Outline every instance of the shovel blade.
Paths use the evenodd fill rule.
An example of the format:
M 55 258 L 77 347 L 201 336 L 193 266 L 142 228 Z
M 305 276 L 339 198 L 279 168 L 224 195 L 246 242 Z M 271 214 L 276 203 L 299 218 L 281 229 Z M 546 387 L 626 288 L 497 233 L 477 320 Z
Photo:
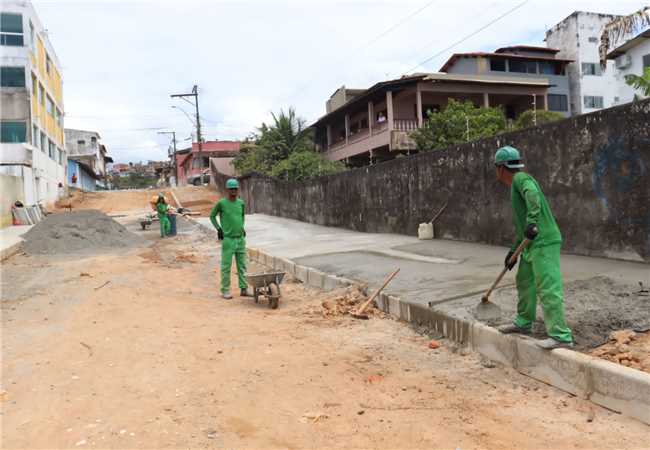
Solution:
M 501 317 L 501 308 L 497 305 L 489 301 L 482 301 L 475 307 L 474 314 L 477 319 L 484 321 L 497 319 Z

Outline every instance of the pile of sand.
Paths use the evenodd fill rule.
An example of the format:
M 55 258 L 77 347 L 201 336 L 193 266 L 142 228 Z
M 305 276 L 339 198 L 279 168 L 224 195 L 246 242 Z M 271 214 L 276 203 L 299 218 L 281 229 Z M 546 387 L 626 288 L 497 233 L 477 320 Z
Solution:
M 84 252 L 102 249 L 133 247 L 144 242 L 142 238 L 130 232 L 123 226 L 100 211 L 94 210 L 82 210 L 65 213 L 52 214 L 29 230 L 24 236 L 23 250 L 30 254 L 63 254 Z

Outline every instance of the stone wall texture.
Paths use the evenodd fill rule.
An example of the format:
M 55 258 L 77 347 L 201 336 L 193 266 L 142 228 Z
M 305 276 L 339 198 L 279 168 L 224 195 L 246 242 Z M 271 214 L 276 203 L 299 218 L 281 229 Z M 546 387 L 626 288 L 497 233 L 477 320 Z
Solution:
M 383 232 L 416 235 L 419 223 L 430 221 L 438 209 L 447 201 L 449 205 L 435 224 L 437 237 L 509 246 L 514 236 L 509 189 L 496 181 L 493 159 L 496 148 L 510 144 L 521 151 L 528 172 L 538 180 L 550 204 L 563 235 L 563 252 L 650 262 L 650 99 L 541 126 L 431 152 L 422 153 L 371 166 L 298 183 L 285 182 L 256 174 L 241 177 L 241 193 L 249 213 L 263 213 L 328 226 L 340 227 L 367 232 Z M 213 168 L 213 179 L 218 189 L 224 186 L 227 177 Z

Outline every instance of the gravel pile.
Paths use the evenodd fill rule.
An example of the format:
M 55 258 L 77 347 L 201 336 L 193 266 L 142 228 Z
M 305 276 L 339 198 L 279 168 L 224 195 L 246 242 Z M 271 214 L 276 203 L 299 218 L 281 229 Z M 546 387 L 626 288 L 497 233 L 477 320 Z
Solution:
M 145 242 L 142 238 L 130 232 L 123 226 L 105 214 L 97 210 L 83 210 L 66 213 L 52 214 L 37 224 L 24 235 L 23 250 L 29 254 L 62 254 L 77 253 L 110 248 L 124 248 L 134 246 Z

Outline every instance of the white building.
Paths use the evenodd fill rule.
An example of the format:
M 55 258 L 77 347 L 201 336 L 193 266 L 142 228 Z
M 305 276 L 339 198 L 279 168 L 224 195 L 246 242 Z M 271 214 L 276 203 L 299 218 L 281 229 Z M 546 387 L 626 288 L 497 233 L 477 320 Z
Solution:
M 7 205 L 19 200 L 28 205 L 39 203 L 46 205 L 53 203 L 62 191 L 58 184 L 65 184 L 66 164 L 63 118 L 64 114 L 62 87 L 61 66 L 46 33 L 30 1 L 2 0 L 0 11 L 0 64 L 1 68 L 0 107 L 1 138 L 0 143 L 0 188 L 2 192 L 2 215 L 0 225 L 7 224 Z
M 107 164 L 113 162 L 112 158 L 107 155 L 107 149 L 101 142 L 101 137 L 98 132 L 65 128 L 66 148 L 69 161 L 76 161 L 83 164 L 92 171 L 96 181 L 96 188 L 106 188 Z M 69 164 L 68 183 L 73 186 L 72 179 L 74 174 L 69 171 L 74 170 L 72 165 Z
M 621 45 L 614 45 L 612 50 L 608 54 L 608 59 L 613 61 L 616 70 L 617 88 L 618 86 L 617 96 L 621 103 L 627 103 L 633 101 L 636 95 L 639 98 L 645 98 L 640 91 L 635 89 L 627 84 L 625 80 L 625 76 L 630 75 L 642 76 L 646 68 L 650 68 L 650 30 L 645 30 L 636 36 L 628 40 Z
M 558 57 L 573 60 L 566 69 L 569 79 L 570 101 L 570 109 L 573 115 L 583 114 L 610 107 L 622 103 L 619 93 L 620 80 L 617 76 L 613 61 L 607 62 L 607 67 L 603 70 L 600 65 L 599 47 L 601 34 L 604 26 L 619 16 L 608 14 L 576 11 L 546 32 L 546 43 L 549 48 L 559 49 Z

